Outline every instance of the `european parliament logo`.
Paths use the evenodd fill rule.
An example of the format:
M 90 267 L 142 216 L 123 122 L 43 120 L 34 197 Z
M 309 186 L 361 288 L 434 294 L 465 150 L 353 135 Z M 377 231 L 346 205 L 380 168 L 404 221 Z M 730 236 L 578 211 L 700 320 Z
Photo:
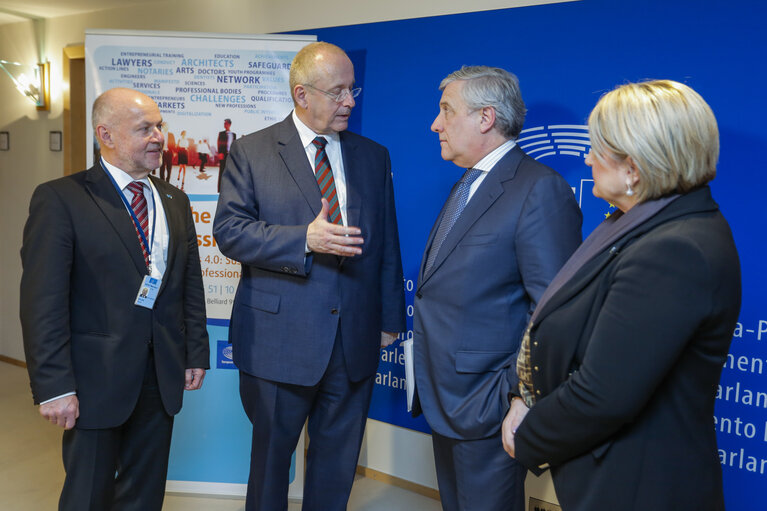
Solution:
M 233 361 L 232 346 L 227 340 L 217 340 L 217 361 L 216 368 L 219 369 L 238 369 L 237 368 Z
M 523 129 L 516 142 L 528 155 L 559 172 L 569 183 L 583 213 L 583 233 L 585 237 L 616 208 L 602 200 L 593 196 L 593 180 L 590 168 L 586 166 L 584 160 L 591 148 L 587 125 L 553 124 Z

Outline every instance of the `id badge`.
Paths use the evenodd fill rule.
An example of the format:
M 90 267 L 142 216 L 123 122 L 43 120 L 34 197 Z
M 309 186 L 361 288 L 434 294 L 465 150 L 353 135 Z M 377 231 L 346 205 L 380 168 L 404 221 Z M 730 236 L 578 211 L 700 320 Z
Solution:
M 135 301 L 135 305 L 151 309 L 153 308 L 161 284 L 161 280 L 150 276 L 151 275 L 145 275 L 141 284 Z

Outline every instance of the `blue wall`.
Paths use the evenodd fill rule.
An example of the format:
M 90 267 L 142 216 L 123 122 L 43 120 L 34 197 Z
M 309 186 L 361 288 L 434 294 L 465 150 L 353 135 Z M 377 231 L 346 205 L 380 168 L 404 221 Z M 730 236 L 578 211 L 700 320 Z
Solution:
M 767 173 L 761 157 L 767 141 L 764 129 L 767 37 L 767 3 L 739 0 L 729 2 L 652 0 L 633 3 L 604 0 L 584 0 L 579 2 L 304 31 L 345 48 L 355 62 L 357 81 L 363 88 L 350 128 L 385 144 L 391 150 L 406 279 L 415 280 L 426 237 L 453 183 L 460 177 L 462 170 L 441 159 L 436 135 L 428 129 L 438 110 L 438 84 L 445 75 L 463 65 L 482 64 L 503 67 L 517 73 L 529 111 L 525 127 L 552 134 L 561 125 L 582 126 L 599 97 L 619 83 L 663 77 L 689 84 L 708 101 L 718 118 L 721 137 L 719 173 L 711 188 L 733 229 L 741 258 L 743 274 L 742 326 L 732 344 L 733 361 L 723 370 L 721 395 L 716 410 L 728 508 L 746 510 L 767 509 L 767 460 L 762 471 L 761 461 L 767 459 L 767 399 L 757 402 L 756 392 L 767 392 L 766 367 L 760 372 L 760 362 L 767 364 L 767 305 L 764 296 L 767 217 L 764 195 L 767 190 Z M 608 206 L 592 200 L 590 193 L 590 172 L 580 156 L 557 154 L 540 158 L 563 174 L 582 198 L 588 232 Z M 370 417 L 428 432 L 423 420 L 411 420 L 404 412 L 404 393 L 390 385 L 377 385 Z M 380 373 L 402 374 L 400 364 L 382 361 Z

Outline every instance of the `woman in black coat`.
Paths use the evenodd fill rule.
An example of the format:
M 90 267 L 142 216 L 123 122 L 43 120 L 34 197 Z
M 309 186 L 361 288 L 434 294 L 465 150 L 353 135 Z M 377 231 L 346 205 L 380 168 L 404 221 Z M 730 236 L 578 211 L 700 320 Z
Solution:
M 729 226 L 711 196 L 707 183 L 715 177 L 719 146 L 717 124 L 711 109 L 695 91 L 680 83 L 665 80 L 623 85 L 602 97 L 588 119 L 592 150 L 586 159 L 595 179 L 593 193 L 619 209 L 598 227 L 564 266 L 540 301 L 528 327 L 518 361 L 519 391 L 502 426 L 505 450 L 534 472 L 550 466 L 557 496 L 564 511 L 623 510 L 724 510 L 724 501 L 713 419 L 715 392 L 739 313 L 741 295 L 739 261 Z

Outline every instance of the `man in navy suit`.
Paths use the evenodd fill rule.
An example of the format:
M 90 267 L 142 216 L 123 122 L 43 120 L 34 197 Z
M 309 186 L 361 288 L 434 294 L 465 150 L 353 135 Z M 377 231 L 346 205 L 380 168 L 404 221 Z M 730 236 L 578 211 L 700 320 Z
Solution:
M 507 392 L 517 387 L 515 364 L 519 343 L 530 314 L 545 288 L 581 241 L 581 214 L 569 185 L 559 174 L 525 154 L 515 143 L 524 123 L 525 109 L 516 77 L 502 69 L 478 66 L 462 68 L 441 81 L 440 112 L 430 128 L 439 135 L 442 158 L 468 170 L 455 186 L 429 236 L 418 279 L 414 305 L 414 363 L 416 386 L 415 415 L 422 411 L 433 432 L 433 445 L 442 506 L 446 510 L 523 511 L 525 468 L 504 454 L 499 427 L 509 406 Z
M 22 246 L 21 315 L 25 352 L 34 400 L 45 418 L 63 429 L 63 456 L 66 475 L 58 509 L 77 511 L 160 511 L 163 501 L 174 415 L 181 409 L 183 391 L 199 389 L 210 362 L 198 244 L 188 198 L 180 190 L 148 174 L 160 165 L 163 149 L 162 116 L 154 100 L 137 91 L 117 87 L 105 92 L 93 103 L 93 125 L 102 157 L 88 170 L 39 185 L 32 197 Z
M 233 306 L 230 330 L 234 361 L 240 371 L 240 393 L 244 408 L 253 425 L 251 462 L 246 510 L 286 509 L 291 457 L 307 417 L 309 440 L 303 510 L 345 511 L 355 472 L 381 347 L 389 344 L 405 326 L 403 281 L 388 150 L 381 145 L 347 130 L 348 119 L 360 90 L 355 88 L 353 64 L 341 49 L 328 43 L 313 43 L 301 49 L 293 61 L 289 75 L 295 110 L 280 123 L 236 140 L 232 146 L 222 184 L 213 231 L 222 253 L 242 263 L 242 275 Z

